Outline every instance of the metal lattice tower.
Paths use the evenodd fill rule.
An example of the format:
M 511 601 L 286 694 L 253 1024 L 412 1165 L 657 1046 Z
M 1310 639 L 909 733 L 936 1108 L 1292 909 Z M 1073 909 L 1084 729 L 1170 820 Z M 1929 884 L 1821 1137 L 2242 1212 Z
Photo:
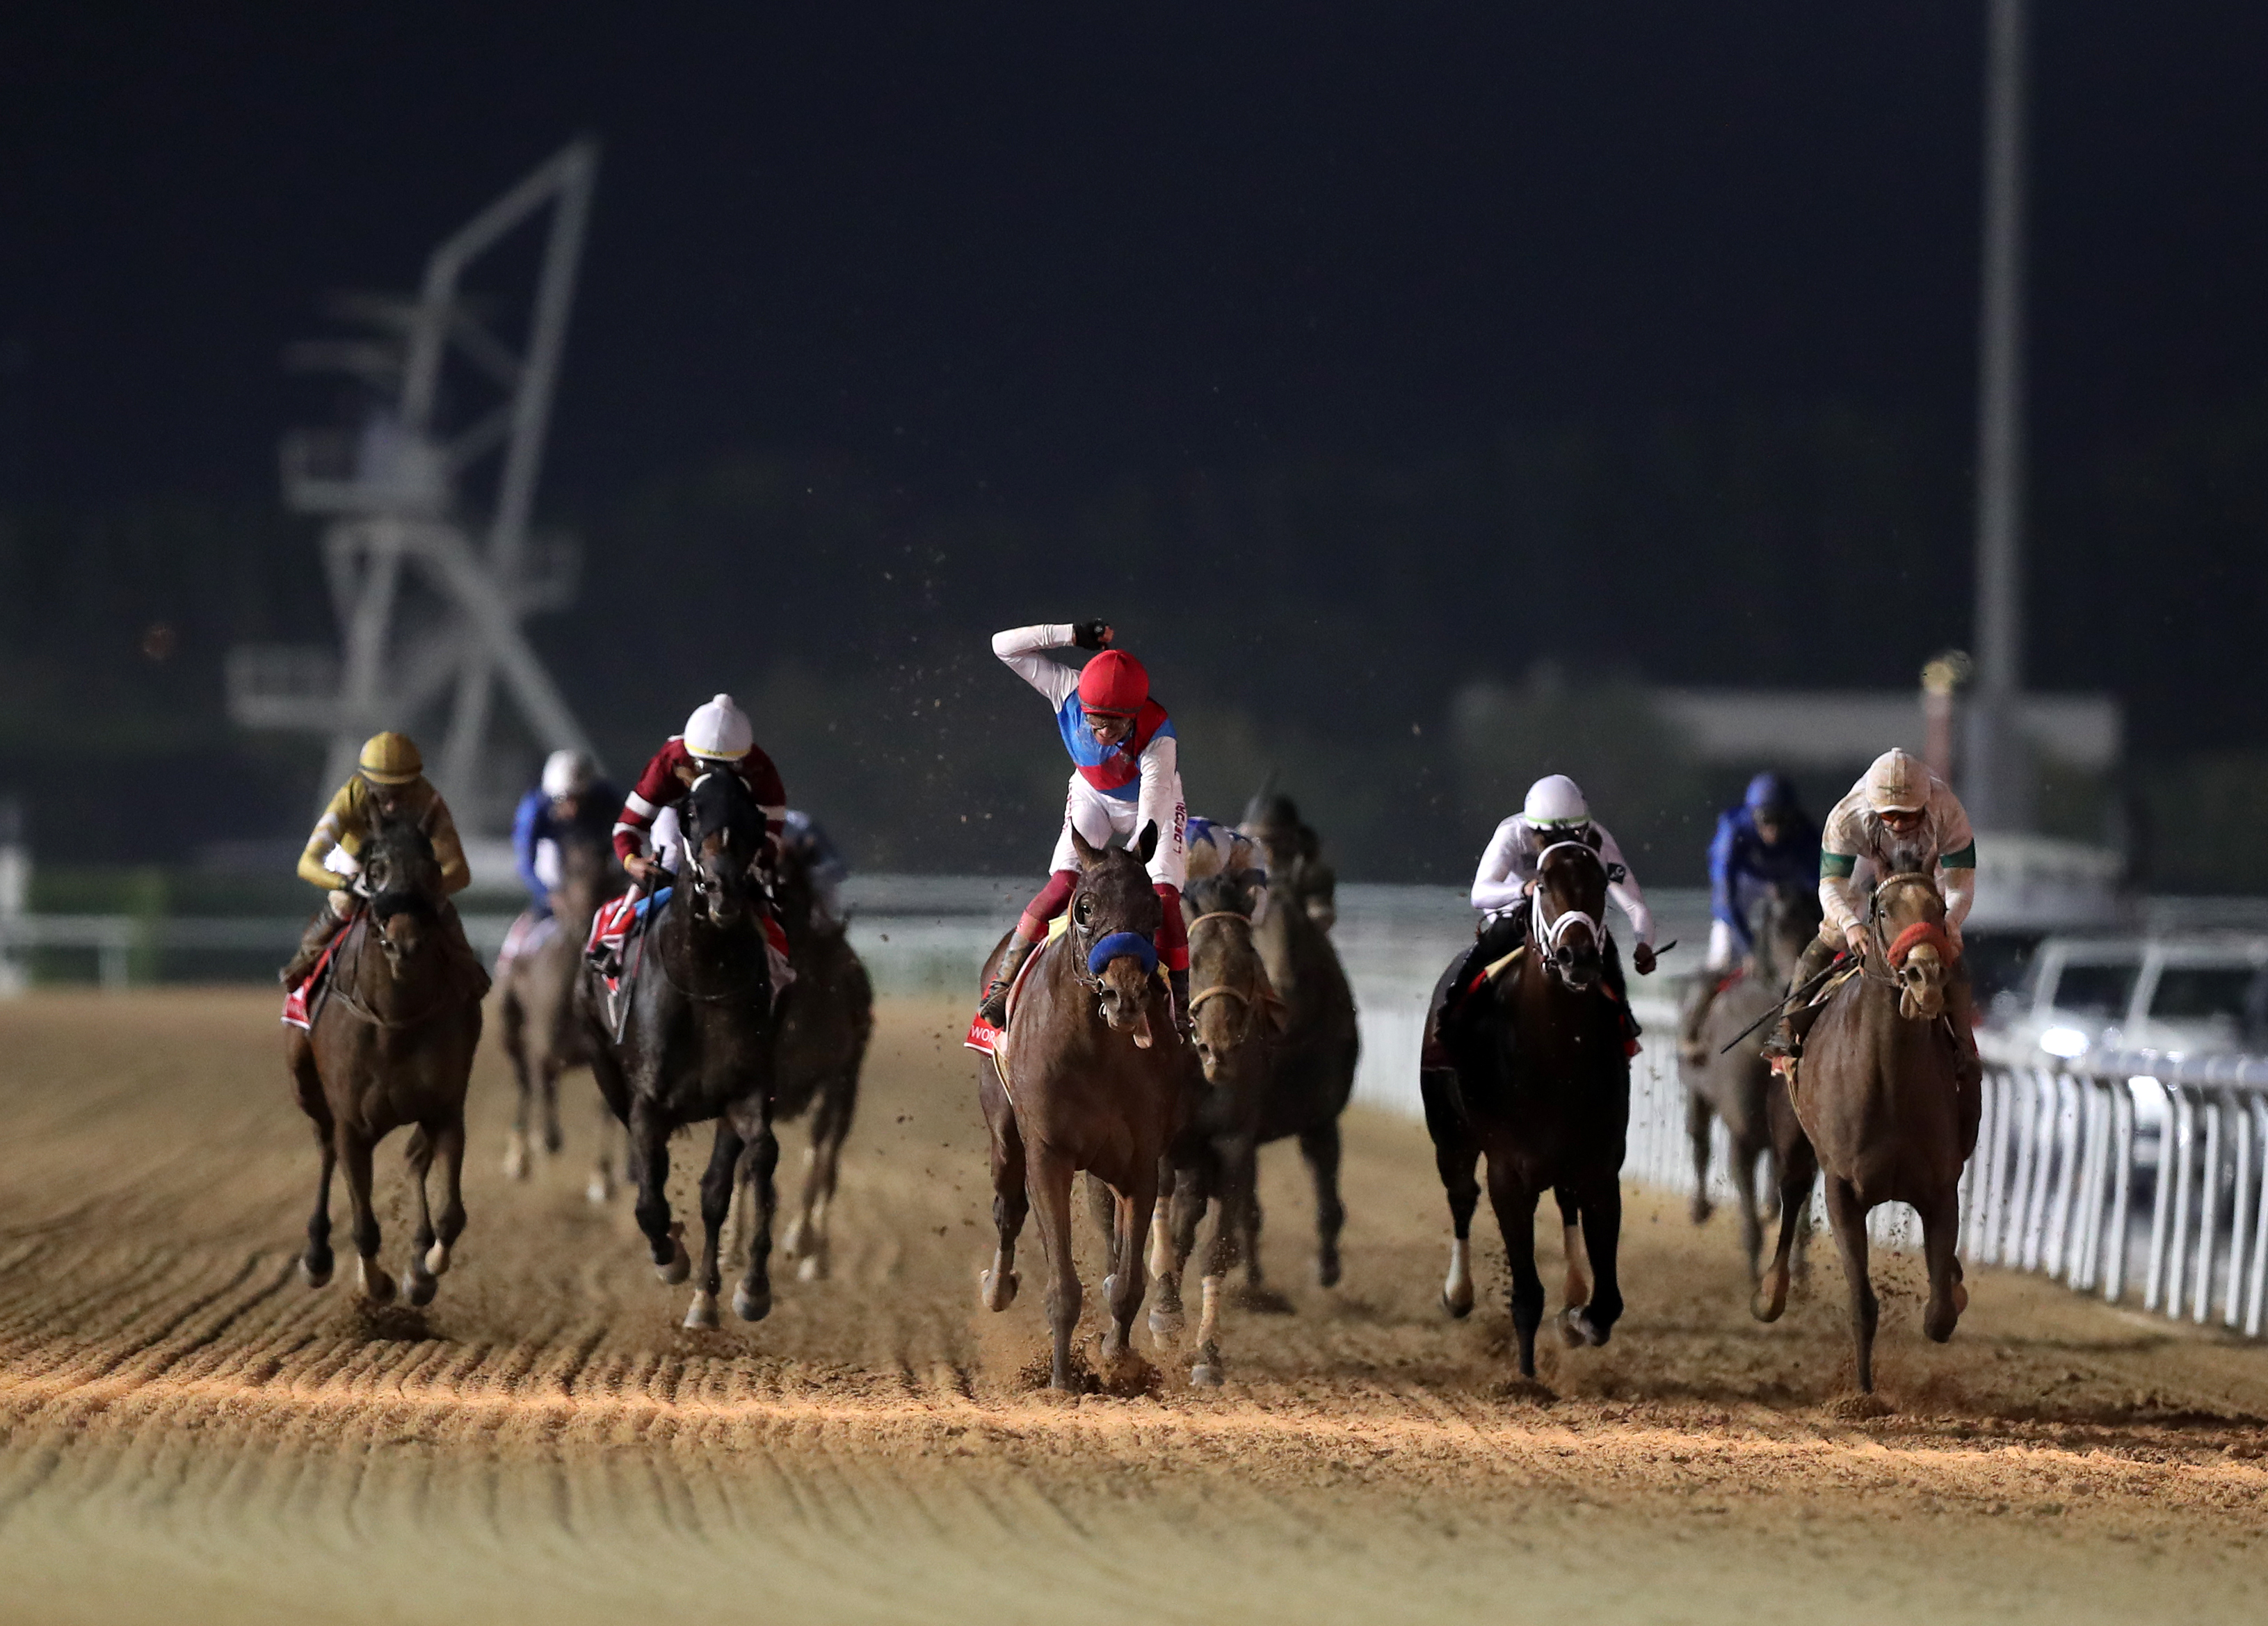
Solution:
M 349 375 L 369 391 L 370 406 L 357 428 L 292 430 L 281 444 L 283 496 L 293 511 L 325 517 L 321 548 L 342 641 L 337 653 L 319 646 L 240 646 L 229 654 L 230 715 L 241 725 L 328 735 L 323 796 L 351 775 L 361 740 L 383 727 L 414 732 L 426 747 L 429 771 L 468 828 L 498 828 L 508 816 L 526 757 L 501 765 L 491 750 L 498 679 L 536 749 L 590 748 L 585 735 L 520 629 L 525 617 L 572 602 L 579 555 L 571 538 L 531 532 L 530 518 L 596 176 L 597 143 L 588 138 L 568 144 L 433 249 L 416 296 L 344 295 L 332 302 L 334 313 L 366 329 L 363 335 L 293 346 L 287 367 Z M 524 341 L 517 349 L 489 324 L 490 302 L 463 287 L 476 261 L 549 213 Z M 431 725 L 445 720 L 438 753 L 431 750 Z

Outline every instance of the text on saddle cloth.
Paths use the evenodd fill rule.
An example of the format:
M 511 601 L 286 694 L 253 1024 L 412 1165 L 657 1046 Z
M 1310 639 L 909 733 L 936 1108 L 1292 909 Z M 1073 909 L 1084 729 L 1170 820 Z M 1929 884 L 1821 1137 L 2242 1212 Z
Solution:
M 964 1041 L 964 1047 L 994 1056 L 997 1064 L 1004 1050 L 1007 1026 L 1011 1023 L 1021 988 L 1049 946 L 1068 930 L 1068 915 L 1058 915 L 1050 922 L 1047 938 L 1027 958 L 1011 985 L 1001 1026 L 996 1028 L 983 1019 L 981 1012 L 973 1018 Z

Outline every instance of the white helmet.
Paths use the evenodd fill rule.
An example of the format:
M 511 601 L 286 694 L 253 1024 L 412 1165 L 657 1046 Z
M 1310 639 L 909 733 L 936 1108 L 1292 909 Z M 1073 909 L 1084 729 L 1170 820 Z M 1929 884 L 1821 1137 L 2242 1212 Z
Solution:
M 1544 827 L 1576 827 L 1589 823 L 1590 814 L 1584 796 L 1575 782 L 1565 775 L 1552 774 L 1538 780 L 1528 789 L 1522 813 L 1528 824 Z
M 744 756 L 754 744 L 750 722 L 728 694 L 719 694 L 690 714 L 681 735 L 689 754 L 704 760 L 733 761 Z
M 1867 772 L 1863 783 L 1867 808 L 1877 814 L 1890 812 L 1919 812 L 1927 806 L 1933 776 L 1926 763 L 1903 749 L 1894 748 L 1878 757 Z
M 588 789 L 594 776 L 595 766 L 586 753 L 570 748 L 553 751 L 546 760 L 541 777 L 541 789 L 547 798 L 556 800 L 578 794 Z

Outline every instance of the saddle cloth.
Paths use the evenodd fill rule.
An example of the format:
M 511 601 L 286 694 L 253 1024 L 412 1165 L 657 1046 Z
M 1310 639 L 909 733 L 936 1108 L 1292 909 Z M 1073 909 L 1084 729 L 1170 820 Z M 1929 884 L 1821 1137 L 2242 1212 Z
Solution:
M 286 992 L 280 1019 L 284 1023 L 306 1031 L 312 1026 L 311 1003 L 328 974 L 341 942 L 355 923 L 350 920 L 339 925 L 321 954 L 304 979 Z
M 1021 987 L 1052 944 L 1064 934 L 1068 924 L 1068 913 L 1057 916 L 1049 923 L 1048 938 L 1027 958 L 1012 984 L 1004 1017 L 1004 1026 L 996 1027 L 985 1021 L 981 1012 L 973 1017 L 963 1041 L 965 1047 L 995 1057 L 997 1063 L 1005 1052 L 1006 1024 L 1011 1022 Z
M 647 896 L 630 892 L 602 904 L 594 916 L 584 949 L 587 957 L 603 949 L 614 950 L 611 960 L 615 966 L 627 968 L 626 949 L 629 939 L 643 930 L 652 911 L 667 901 L 674 888 L 665 887 Z M 789 945 L 783 927 L 767 910 L 759 914 L 765 938 L 774 1009 L 796 975 L 789 962 Z M 603 978 L 610 1003 L 619 990 L 622 972 Z
M 532 910 L 526 910 L 513 919 L 495 962 L 494 976 L 498 981 L 503 980 L 513 960 L 523 955 L 535 953 L 557 937 L 559 927 L 557 918 L 550 914 L 537 918 Z

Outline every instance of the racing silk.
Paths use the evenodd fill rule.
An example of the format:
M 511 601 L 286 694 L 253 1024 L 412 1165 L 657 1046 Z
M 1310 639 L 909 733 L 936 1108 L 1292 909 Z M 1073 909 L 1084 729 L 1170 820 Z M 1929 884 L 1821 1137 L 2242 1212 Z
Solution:
M 624 802 L 612 832 L 616 856 L 626 860 L 644 851 L 655 818 L 663 808 L 676 806 L 686 796 L 688 785 L 676 776 L 678 768 L 689 767 L 696 775 L 711 771 L 728 771 L 736 775 L 748 790 L 767 823 L 768 848 L 759 861 L 762 867 L 770 868 L 782 832 L 786 810 L 784 787 L 775 765 L 761 748 L 752 745 L 747 754 L 733 762 L 714 762 L 694 757 L 679 736 L 673 736 L 648 763 Z
M 1904 850 L 1922 872 L 1933 873 L 1946 903 L 1946 930 L 1958 945 L 1961 927 L 1974 901 L 1976 840 L 1964 808 L 1950 788 L 1933 774 L 1920 829 L 1909 839 L 1894 836 L 1867 806 L 1864 778 L 1829 813 L 1822 840 L 1819 889 L 1827 930 L 1837 937 L 1864 920 L 1867 884 L 1894 872 L 1893 849 Z
M 1491 914 L 1525 905 L 1540 854 L 1551 844 L 1579 838 L 1562 828 L 1539 828 L 1517 813 L 1503 820 L 1482 856 L 1469 898 L 1473 908 Z M 1635 876 L 1631 874 L 1615 839 L 1604 827 L 1593 820 L 1582 842 L 1594 847 L 1608 867 L 1610 878 L 1620 868 L 1623 879 L 1609 881 L 1609 894 L 1626 917 L 1637 944 L 1652 946 L 1654 922 Z
M 296 867 L 298 877 L 328 892 L 344 888 L 360 867 L 359 853 L 371 835 L 375 818 L 371 784 L 357 773 L 335 794 L 307 842 Z M 415 818 L 427 835 L 440 867 L 444 894 L 455 894 L 470 883 L 469 869 L 451 813 L 437 790 L 423 777 L 399 790 L 396 815 Z
M 1221 874 L 1235 877 L 1249 873 L 1264 884 L 1268 872 L 1266 852 L 1260 843 L 1233 826 L 1193 814 L 1186 820 L 1185 841 L 1189 850 L 1188 868 L 1189 879 L 1194 881 Z
M 1138 803 L 1136 828 L 1153 820 L 1161 833 L 1172 829 L 1175 806 L 1180 801 L 1176 733 L 1166 710 L 1154 698 L 1144 702 L 1129 736 L 1115 747 L 1106 746 L 1095 736 L 1078 693 L 1079 671 L 1046 658 L 1042 651 L 1076 644 L 1071 624 L 1042 624 L 1002 631 L 991 640 L 995 654 L 1047 699 L 1055 710 L 1058 729 L 1079 778 L 1102 795 Z
M 1752 809 L 1743 804 L 1721 813 L 1709 851 L 1712 918 L 1730 927 L 1743 951 L 1754 949 L 1749 916 L 1756 901 L 1778 885 L 1807 885 L 1819 872 L 1820 835 L 1807 817 L 1791 812 L 1782 821 L 1779 841 L 1767 847 L 1756 831 Z
M 559 880 L 558 848 L 563 837 L 579 834 L 598 841 L 610 839 L 610 814 L 622 805 L 620 795 L 609 783 L 596 779 L 577 797 L 577 812 L 571 820 L 563 820 L 554 813 L 552 801 L 539 786 L 527 791 L 516 807 L 512 834 L 516 872 L 529 894 L 538 917 L 549 914 L 549 892 Z

